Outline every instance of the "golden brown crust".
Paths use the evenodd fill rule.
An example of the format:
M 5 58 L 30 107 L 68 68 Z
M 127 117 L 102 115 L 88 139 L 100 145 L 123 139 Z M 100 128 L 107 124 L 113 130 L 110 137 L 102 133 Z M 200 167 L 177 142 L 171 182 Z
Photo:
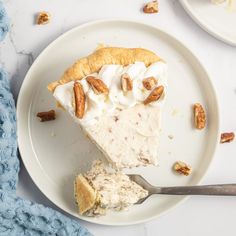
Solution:
M 110 64 L 116 64 L 126 66 L 134 63 L 137 61 L 144 62 L 146 66 L 148 66 L 153 63 L 162 60 L 156 54 L 148 50 L 140 48 L 126 48 L 110 47 L 106 47 L 97 50 L 92 54 L 87 57 L 80 59 L 76 62 L 69 68 L 65 72 L 61 79 L 50 84 L 48 86 L 49 91 L 53 92 L 58 85 L 67 83 L 74 80 L 79 80 L 85 77 L 85 76 L 99 71 L 103 65 Z
M 92 188 L 88 182 L 83 176 L 84 175 L 78 175 L 76 178 L 74 186 L 75 187 L 74 192 L 75 190 L 75 195 L 76 201 L 79 207 L 79 213 L 82 214 L 89 210 L 90 209 L 95 205 L 97 197 L 96 191 Z

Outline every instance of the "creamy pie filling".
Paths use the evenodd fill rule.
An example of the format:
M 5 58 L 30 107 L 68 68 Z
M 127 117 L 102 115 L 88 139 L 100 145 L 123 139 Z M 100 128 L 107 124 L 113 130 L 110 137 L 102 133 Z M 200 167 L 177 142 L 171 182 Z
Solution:
M 119 211 L 127 209 L 134 204 L 140 199 L 144 198 L 148 195 L 148 191 L 129 179 L 129 178 L 126 174 L 110 169 L 103 164 L 99 159 L 93 165 L 90 171 L 83 175 L 98 194 L 97 199 L 98 199 L 95 205 L 89 210 L 84 214 L 88 216 L 105 215 L 107 212 L 107 210 L 112 210 Z
M 161 110 L 166 95 L 167 79 L 167 64 L 161 61 L 152 64 L 147 68 L 143 62 L 137 62 L 128 66 L 124 67 L 120 65 L 104 65 L 99 72 L 92 75 L 100 79 L 105 83 L 109 90 L 108 95 L 102 94 L 96 94 L 86 81 L 86 77 L 79 81 L 82 85 L 86 98 L 85 113 L 82 119 L 77 118 L 75 114 L 74 97 L 73 89 L 74 81 L 61 85 L 57 86 L 54 92 L 54 96 L 57 100 L 81 126 L 91 139 L 101 150 L 113 167 L 118 168 L 145 166 L 149 164 L 157 165 L 157 153 L 159 141 Z M 143 85 L 143 80 L 149 77 L 153 77 L 157 80 L 157 84 L 153 87 L 164 86 L 164 91 L 161 98 L 146 105 L 142 103 L 150 94 L 151 90 L 147 90 Z M 123 92 L 120 82 L 121 76 L 126 73 L 129 75 L 133 82 L 133 87 L 131 91 Z

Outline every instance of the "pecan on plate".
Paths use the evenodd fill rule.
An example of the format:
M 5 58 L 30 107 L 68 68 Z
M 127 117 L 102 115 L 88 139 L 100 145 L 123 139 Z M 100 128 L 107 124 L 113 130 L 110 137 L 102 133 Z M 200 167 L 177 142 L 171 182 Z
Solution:
M 194 106 L 194 119 L 195 127 L 198 129 L 203 129 L 205 127 L 206 123 L 206 115 L 204 110 L 201 104 L 199 103 L 195 103 Z
M 173 169 L 180 174 L 187 176 L 191 174 L 192 170 L 192 168 L 188 165 L 185 163 L 181 161 L 178 161 L 174 164 Z
M 224 143 L 233 141 L 235 137 L 235 134 L 232 132 L 228 132 L 230 133 L 223 133 L 221 134 L 221 138 L 220 143 Z
M 49 121 L 57 119 L 56 118 L 55 110 L 48 110 L 50 111 L 41 112 L 37 113 L 37 118 L 38 116 L 41 120 L 40 121 L 42 122 Z
M 49 23 L 50 21 L 50 14 L 47 12 L 42 12 L 38 13 L 36 24 L 37 23 L 39 25 L 44 25 Z
M 159 11 L 158 6 L 158 1 L 150 1 L 152 2 L 148 2 L 143 8 L 143 12 L 148 14 L 157 13 Z

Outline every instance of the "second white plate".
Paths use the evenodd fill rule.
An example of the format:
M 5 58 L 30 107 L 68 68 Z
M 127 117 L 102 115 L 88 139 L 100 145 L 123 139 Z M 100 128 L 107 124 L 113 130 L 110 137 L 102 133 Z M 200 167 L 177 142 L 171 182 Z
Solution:
M 27 74 L 19 95 L 17 107 L 18 129 L 18 140 L 23 162 L 35 183 L 50 200 L 65 211 L 75 216 L 94 223 L 112 225 L 125 225 L 139 223 L 155 218 L 175 206 L 183 200 L 183 196 L 154 196 L 147 200 L 144 204 L 135 206 L 128 211 L 110 213 L 106 216 L 98 218 L 79 217 L 73 194 L 73 181 L 76 174 L 88 169 L 93 159 L 97 159 L 102 155 L 98 150 L 85 136 L 67 113 L 57 108 L 53 97 L 46 89 L 47 84 L 58 79 L 67 67 L 77 59 L 87 55 L 95 49 L 98 43 L 102 43 L 114 46 L 133 47 L 143 47 L 154 51 L 168 62 L 169 68 L 168 96 L 163 113 L 163 128 L 159 153 L 159 167 L 151 167 L 141 168 L 131 171 L 142 174 L 152 184 L 161 186 L 182 185 L 197 185 L 205 174 L 213 157 L 218 140 L 219 128 L 219 119 L 217 99 L 211 83 L 203 67 L 191 52 L 177 40 L 166 33 L 151 26 L 136 22 L 116 20 L 92 22 L 78 27 L 66 33 L 46 48 L 36 60 Z M 205 108 L 207 112 L 207 128 L 201 131 L 193 129 L 192 104 L 199 101 Z M 193 168 L 193 173 L 188 177 L 176 175 L 172 170 L 172 164 L 178 160 L 187 161 Z M 53 121 L 42 123 L 36 117 L 37 112 L 56 108 L 57 119 Z M 173 139 L 167 137 L 171 135 Z
M 236 3 L 231 10 L 226 3 L 216 5 L 211 3 L 210 0 L 180 0 L 180 2 L 189 15 L 204 29 L 209 33 L 221 40 L 231 45 L 236 46 Z

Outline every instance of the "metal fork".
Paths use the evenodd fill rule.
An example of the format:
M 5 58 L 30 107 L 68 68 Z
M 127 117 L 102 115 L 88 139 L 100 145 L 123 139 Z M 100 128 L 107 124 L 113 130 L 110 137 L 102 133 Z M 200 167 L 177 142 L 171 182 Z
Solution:
M 179 195 L 205 195 L 226 196 L 236 196 L 236 184 L 225 184 L 213 185 L 193 186 L 184 186 L 164 187 L 157 187 L 152 185 L 148 182 L 140 175 L 135 174 L 131 174 L 129 175 L 128 175 L 132 181 L 136 182 L 137 184 L 141 186 L 148 191 L 148 196 L 139 200 L 136 204 L 140 204 L 144 202 L 147 198 L 154 194 Z

